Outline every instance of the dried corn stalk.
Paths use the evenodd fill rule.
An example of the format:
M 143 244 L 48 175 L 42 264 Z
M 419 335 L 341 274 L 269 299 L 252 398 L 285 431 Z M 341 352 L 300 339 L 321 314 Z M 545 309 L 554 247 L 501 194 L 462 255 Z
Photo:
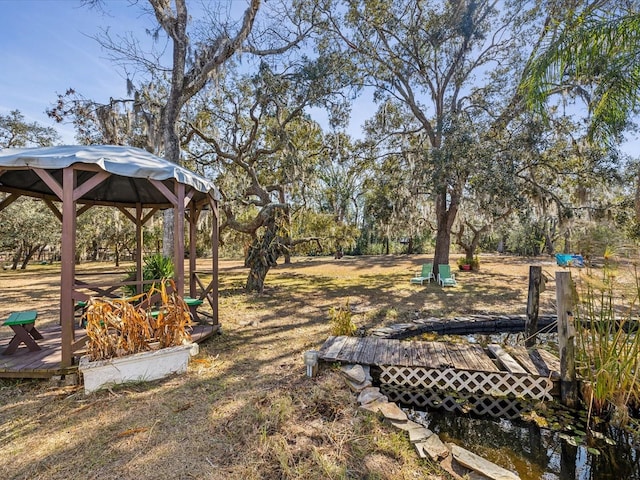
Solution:
M 170 280 L 174 293 L 167 293 L 166 282 L 160 282 L 160 289 L 153 285 L 150 291 L 145 294 L 125 299 L 91 299 L 88 303 L 86 311 L 87 352 L 92 360 L 99 360 L 123 356 L 149 350 L 151 343 L 158 342 L 161 348 L 181 345 L 191 341 L 191 328 L 192 322 L 189 308 L 181 297 L 175 293 L 175 284 Z M 150 307 L 153 295 L 159 295 L 160 305 L 152 307 L 158 310 L 157 318 L 152 317 Z M 139 305 L 135 304 L 143 298 Z M 143 309 L 140 305 L 148 306 Z
M 166 282 L 160 282 L 160 288 L 156 288 L 155 283 L 147 294 L 149 298 L 155 294 L 160 294 L 161 304 L 158 315 L 155 319 L 149 316 L 154 339 L 159 342 L 161 348 L 172 346 L 177 346 L 191 341 L 191 327 L 193 324 L 189 308 L 184 301 L 175 291 L 175 284 L 172 279 L 168 281 L 172 287 L 173 292 L 169 294 L 166 287 Z

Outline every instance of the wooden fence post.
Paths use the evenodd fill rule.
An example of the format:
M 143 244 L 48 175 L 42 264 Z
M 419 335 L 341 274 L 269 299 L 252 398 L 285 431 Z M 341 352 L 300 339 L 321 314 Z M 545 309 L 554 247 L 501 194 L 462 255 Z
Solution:
M 527 317 L 525 323 L 525 347 L 531 347 L 535 346 L 536 340 L 536 335 L 538 327 L 539 299 L 542 274 L 542 270 L 541 266 L 530 266 L 529 273 L 528 301 L 527 304 Z
M 572 283 L 570 272 L 560 271 L 556 273 L 556 292 L 558 327 L 558 335 L 560 359 L 560 380 L 561 402 L 571 408 L 577 407 L 577 382 L 575 370 L 575 348 L 574 344 L 575 330 L 573 320 L 572 289 Z

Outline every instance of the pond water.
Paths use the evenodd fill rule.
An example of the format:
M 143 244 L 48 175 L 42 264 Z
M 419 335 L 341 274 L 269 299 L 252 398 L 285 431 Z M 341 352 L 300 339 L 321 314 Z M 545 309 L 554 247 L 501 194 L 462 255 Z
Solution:
M 517 472 L 522 480 L 640 480 L 640 447 L 637 432 L 635 437 L 630 433 L 600 421 L 592 431 L 587 427 L 586 412 L 570 412 L 562 408 L 512 399 L 487 397 L 478 395 L 449 394 L 437 391 L 411 390 L 381 385 L 381 391 L 404 408 L 410 418 L 437 433 L 443 441 L 455 443 L 505 468 Z M 525 341 L 523 333 L 500 333 L 496 334 L 478 334 L 438 336 L 440 340 L 486 344 L 522 345 Z M 542 332 L 537 335 L 537 345 L 557 350 L 557 337 L 556 333 Z
M 443 396 L 440 392 L 428 396 L 436 406 L 403 406 L 410 418 L 437 433 L 443 441 L 455 443 L 505 468 L 517 472 L 522 480 L 640 480 L 640 452 L 629 433 L 604 424 L 600 425 L 600 431 L 594 434 L 599 438 L 584 434 L 584 420 L 567 418 L 562 432 L 540 427 L 535 422 L 526 422 L 519 418 L 518 412 L 530 414 L 531 406 L 511 400 L 477 396 L 464 398 Z M 394 393 L 382 387 L 382 392 L 392 397 Z M 472 412 L 476 409 L 485 413 L 481 416 Z

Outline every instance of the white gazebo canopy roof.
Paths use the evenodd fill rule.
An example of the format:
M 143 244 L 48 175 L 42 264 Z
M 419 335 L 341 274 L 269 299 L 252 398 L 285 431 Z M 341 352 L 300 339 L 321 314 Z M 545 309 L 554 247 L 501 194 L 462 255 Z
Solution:
M 38 148 L 0 149 L 0 191 L 15 192 L 45 198 L 55 198 L 54 193 L 44 181 L 32 169 L 45 169 L 60 182 L 63 169 L 72 165 L 81 164 L 91 166 L 85 171 L 78 169 L 78 180 L 80 184 L 95 173 L 96 167 L 111 174 L 109 178 L 77 200 L 81 203 L 110 204 L 118 205 L 139 203 L 149 206 L 166 204 L 166 199 L 148 180 L 154 180 L 172 183 L 176 181 L 194 190 L 193 200 L 198 200 L 210 195 L 219 200 L 219 194 L 214 184 L 209 180 L 187 169 L 138 148 L 108 145 L 94 146 L 62 146 Z

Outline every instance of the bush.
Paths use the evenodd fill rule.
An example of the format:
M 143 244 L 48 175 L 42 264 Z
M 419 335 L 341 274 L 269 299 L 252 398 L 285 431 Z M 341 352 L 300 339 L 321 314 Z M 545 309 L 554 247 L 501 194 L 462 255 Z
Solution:
M 347 301 L 344 307 L 332 307 L 329 311 L 331 326 L 331 335 L 336 336 L 354 336 L 357 330 L 356 326 L 352 320 L 352 314 L 349 306 L 349 302 Z
M 163 256 L 162 254 L 155 254 L 145 258 L 142 270 L 142 278 L 146 281 L 172 278 L 174 274 L 174 267 L 172 258 Z M 122 288 L 126 296 L 131 296 L 136 295 L 136 285 L 127 285 Z M 125 281 L 136 281 L 136 268 L 132 267 L 129 271 Z M 151 284 L 145 284 L 143 287 L 143 292 L 147 292 L 151 289 Z

